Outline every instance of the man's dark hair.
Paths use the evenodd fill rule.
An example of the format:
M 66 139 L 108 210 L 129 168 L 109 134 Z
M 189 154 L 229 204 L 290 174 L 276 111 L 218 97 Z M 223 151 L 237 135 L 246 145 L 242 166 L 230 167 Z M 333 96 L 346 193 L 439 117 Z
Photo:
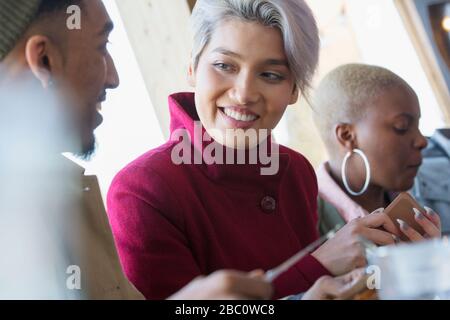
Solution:
M 72 5 L 76 5 L 80 6 L 83 1 L 84 0 L 42 0 L 41 4 L 40 4 L 36 18 L 37 19 L 42 16 L 48 14 L 54 13 L 60 11 L 66 11 L 67 8 Z

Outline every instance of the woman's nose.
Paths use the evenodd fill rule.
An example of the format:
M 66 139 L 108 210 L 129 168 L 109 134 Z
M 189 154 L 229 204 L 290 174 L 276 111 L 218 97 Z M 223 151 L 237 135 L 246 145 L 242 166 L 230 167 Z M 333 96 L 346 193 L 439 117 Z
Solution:
M 418 133 L 418 137 L 415 140 L 415 147 L 421 150 L 427 147 L 428 143 L 428 141 L 426 137 L 419 131 Z
M 258 91 L 257 84 L 256 86 L 255 81 L 249 74 L 243 74 L 236 78 L 236 81 L 233 88 L 232 93 L 234 99 L 237 104 L 242 105 L 246 105 L 256 103 L 259 99 L 260 95 Z

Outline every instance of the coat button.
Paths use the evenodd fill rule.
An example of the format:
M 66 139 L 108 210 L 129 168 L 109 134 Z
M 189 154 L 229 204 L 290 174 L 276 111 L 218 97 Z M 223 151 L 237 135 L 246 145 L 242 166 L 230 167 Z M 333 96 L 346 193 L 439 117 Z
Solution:
M 275 211 L 276 207 L 276 201 L 273 197 L 269 196 L 265 196 L 261 201 L 261 208 L 267 213 L 272 213 Z

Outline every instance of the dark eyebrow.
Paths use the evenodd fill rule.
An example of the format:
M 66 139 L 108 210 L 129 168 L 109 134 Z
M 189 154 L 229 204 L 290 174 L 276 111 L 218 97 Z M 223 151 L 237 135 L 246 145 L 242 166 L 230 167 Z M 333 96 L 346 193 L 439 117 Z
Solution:
M 225 55 L 232 56 L 238 58 L 242 58 L 242 56 L 236 53 L 226 49 L 222 47 L 218 47 L 211 52 L 215 53 L 216 52 Z
M 212 51 L 213 53 L 216 52 L 225 55 L 233 57 L 240 59 L 242 59 L 242 56 L 237 53 L 233 52 L 222 47 L 219 47 Z M 264 65 L 279 65 L 289 67 L 288 61 L 284 59 L 268 59 L 263 62 Z
M 421 118 L 421 114 L 415 115 L 408 113 L 402 112 L 404 113 L 401 113 L 395 116 L 395 118 L 405 117 L 409 119 L 407 120 L 413 121 L 411 120 L 419 119 Z
M 269 59 L 265 61 L 264 64 L 269 65 L 279 65 L 289 67 L 288 61 L 283 59 L 279 60 L 280 59 Z
M 114 23 L 111 21 L 107 21 L 109 22 L 106 22 L 102 29 L 98 34 L 100 36 L 105 36 L 109 35 L 114 28 Z

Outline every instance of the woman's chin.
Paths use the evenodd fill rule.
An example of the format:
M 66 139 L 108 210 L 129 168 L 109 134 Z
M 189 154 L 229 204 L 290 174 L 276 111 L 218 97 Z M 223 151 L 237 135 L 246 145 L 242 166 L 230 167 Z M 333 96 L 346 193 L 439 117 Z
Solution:
M 401 181 L 395 189 L 391 189 L 390 191 L 399 192 L 404 192 L 408 191 L 413 188 L 414 184 L 414 179 L 409 178 L 402 181 Z
M 257 147 L 259 143 L 260 143 L 266 140 L 268 135 L 262 135 L 259 130 L 252 128 L 246 130 L 240 129 L 228 128 L 230 129 L 216 130 L 208 130 L 208 133 L 215 141 L 228 148 L 235 149 L 251 149 Z

